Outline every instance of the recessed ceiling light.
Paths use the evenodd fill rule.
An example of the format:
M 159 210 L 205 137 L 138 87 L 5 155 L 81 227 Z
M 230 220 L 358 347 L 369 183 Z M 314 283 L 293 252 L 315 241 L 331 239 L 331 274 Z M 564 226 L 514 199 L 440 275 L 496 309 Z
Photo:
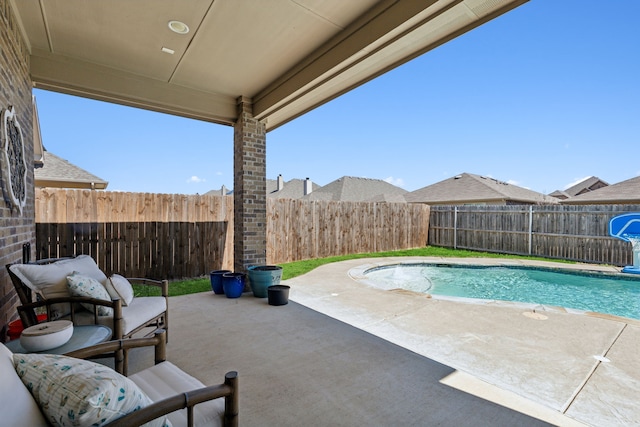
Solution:
M 175 52 L 174 50 L 166 47 L 162 47 L 161 50 L 162 52 L 170 54 L 174 54 Z
M 184 23 L 180 21 L 173 20 L 168 22 L 168 27 L 174 32 L 180 34 L 187 34 L 189 31 L 189 27 Z

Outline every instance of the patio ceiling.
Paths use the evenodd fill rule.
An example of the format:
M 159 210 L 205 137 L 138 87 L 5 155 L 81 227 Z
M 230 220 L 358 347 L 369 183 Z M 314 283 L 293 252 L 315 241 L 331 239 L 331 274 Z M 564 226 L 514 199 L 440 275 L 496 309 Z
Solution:
M 255 117 L 265 121 L 270 130 L 522 4 L 528 0 L 188 0 L 120 0 L 98 1 L 76 0 L 10 0 L 30 50 L 30 70 L 34 87 L 228 125 L 236 121 L 236 99 L 241 96 L 252 99 Z M 183 35 L 172 32 L 167 24 L 172 20 L 182 21 L 190 31 Z M 162 51 L 169 48 L 173 54 Z

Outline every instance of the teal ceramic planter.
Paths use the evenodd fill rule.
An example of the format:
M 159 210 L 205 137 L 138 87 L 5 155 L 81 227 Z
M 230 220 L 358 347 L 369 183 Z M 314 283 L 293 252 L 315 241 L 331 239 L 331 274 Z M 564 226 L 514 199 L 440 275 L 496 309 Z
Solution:
M 255 266 L 250 266 L 248 269 L 249 280 L 251 289 L 255 297 L 263 298 L 267 298 L 267 288 L 275 285 L 279 285 L 282 275 L 282 267 L 271 265 L 259 265 Z

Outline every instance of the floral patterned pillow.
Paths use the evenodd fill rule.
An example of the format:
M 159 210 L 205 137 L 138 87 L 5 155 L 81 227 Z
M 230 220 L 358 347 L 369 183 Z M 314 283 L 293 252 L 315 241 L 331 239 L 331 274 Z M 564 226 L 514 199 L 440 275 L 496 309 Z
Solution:
M 75 271 L 69 276 L 67 276 L 67 283 L 71 296 L 81 296 L 90 297 L 107 301 L 111 301 L 111 298 L 109 294 L 102 284 L 97 279 L 82 275 L 79 272 Z M 98 316 L 113 316 L 113 310 L 111 307 L 97 306 Z M 90 304 L 82 303 L 82 306 L 93 312 L 94 306 Z
M 46 354 L 13 354 L 13 360 L 16 372 L 32 395 L 50 423 L 55 426 L 101 426 L 153 403 L 147 395 L 132 381 L 106 366 L 90 361 L 65 356 Z M 172 425 L 164 417 L 155 420 L 147 425 L 155 427 Z

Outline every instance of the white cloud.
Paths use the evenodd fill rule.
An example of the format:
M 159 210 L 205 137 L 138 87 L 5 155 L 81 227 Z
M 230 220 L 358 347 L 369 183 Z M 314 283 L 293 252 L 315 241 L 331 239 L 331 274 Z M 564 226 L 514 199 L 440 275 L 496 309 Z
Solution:
M 185 182 L 190 183 L 199 183 L 206 182 L 206 179 L 201 178 L 197 176 L 192 176 Z
M 405 184 L 403 179 L 401 178 L 395 178 L 391 176 L 383 180 L 386 182 L 399 187 L 404 187 Z

